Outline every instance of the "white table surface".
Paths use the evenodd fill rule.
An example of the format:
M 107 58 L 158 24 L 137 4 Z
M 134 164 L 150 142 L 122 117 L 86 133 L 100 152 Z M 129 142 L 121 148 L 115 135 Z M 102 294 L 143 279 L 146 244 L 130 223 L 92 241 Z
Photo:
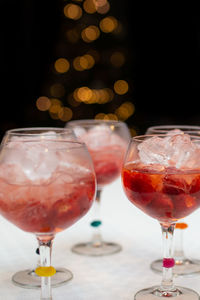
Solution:
M 61 233 L 56 236 L 53 246 L 52 265 L 56 267 L 65 267 L 69 269 L 73 272 L 74 278 L 64 286 L 52 288 L 53 300 L 69 299 L 74 300 L 123 300 L 134 299 L 134 295 L 139 289 L 159 284 L 161 280 L 161 275 L 153 273 L 150 269 L 150 263 L 154 260 L 160 258 L 162 254 L 162 246 L 160 226 L 157 221 L 151 218 L 142 212 L 129 202 L 123 192 L 120 179 L 106 187 L 102 193 L 101 214 L 103 222 L 102 229 L 102 234 L 105 240 L 120 243 L 124 249 L 120 252 L 112 255 L 99 257 L 91 257 L 83 256 L 72 253 L 70 249 L 75 243 L 89 240 L 91 235 L 91 230 L 89 223 L 92 217 L 93 209 L 84 217 L 70 228 Z M 11 282 L 11 278 L 14 273 L 20 270 L 34 267 L 37 263 L 38 257 L 35 253 L 37 246 L 35 236 L 22 231 L 7 221 L 0 217 L 0 300 L 25 300 L 40 299 L 40 290 L 34 289 L 26 289 L 16 286 Z M 187 256 L 191 258 L 200 258 L 200 241 L 199 237 L 200 221 L 200 211 L 198 210 L 184 220 L 189 223 L 189 227 L 184 233 L 184 245 Z M 200 293 L 200 275 L 196 275 L 191 277 L 183 277 L 175 278 L 175 284 L 191 288 Z

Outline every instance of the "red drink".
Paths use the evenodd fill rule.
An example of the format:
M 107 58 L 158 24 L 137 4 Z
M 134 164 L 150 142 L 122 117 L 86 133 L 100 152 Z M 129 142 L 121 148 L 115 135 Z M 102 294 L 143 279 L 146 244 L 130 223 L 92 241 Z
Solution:
M 127 163 L 124 167 L 122 173 L 123 186 L 128 199 L 135 205 L 152 217 L 157 219 L 162 222 L 168 222 L 175 221 L 188 215 L 198 208 L 200 205 L 200 170 L 190 171 L 179 170 L 171 167 L 164 167 L 159 171 L 150 166 L 146 166 L 132 163 Z
M 73 224 L 84 215 L 89 209 L 91 207 L 95 191 L 95 180 L 94 175 L 90 171 L 86 169 L 81 172 L 75 169 L 71 170 L 63 168 L 62 171 L 55 171 L 47 182 L 35 182 L 28 179 L 21 184 L 12 184 L 12 182 L 7 179 L 0 177 L 0 213 L 7 219 L 23 230 L 34 233 L 55 233 L 63 230 Z M 12 174 L 17 177 L 18 175 L 14 165 L 10 165 Z M 1 165 L 0 173 L 3 174 L 2 166 Z M 9 168 L 9 166 L 5 166 L 5 168 Z

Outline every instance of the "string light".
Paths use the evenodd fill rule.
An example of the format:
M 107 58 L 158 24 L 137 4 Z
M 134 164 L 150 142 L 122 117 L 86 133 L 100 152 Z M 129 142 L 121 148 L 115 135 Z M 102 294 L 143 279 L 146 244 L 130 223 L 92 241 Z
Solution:
M 115 114 L 118 116 L 119 120 L 125 121 L 126 120 L 132 115 L 133 115 L 134 111 L 135 111 L 135 107 L 132 102 L 126 101 L 128 102 L 125 102 L 121 105 L 115 110 Z
M 117 19 L 111 16 L 109 16 L 104 18 L 100 21 L 99 25 L 100 29 L 105 33 L 109 33 L 113 31 L 117 28 L 118 24 L 118 23 Z
M 49 98 L 45 96 L 43 96 L 39 97 L 36 101 L 36 105 L 38 109 L 38 110 L 42 111 L 46 111 L 50 108 L 51 104 L 51 102 Z
M 114 120 L 118 121 L 118 119 L 117 115 L 110 113 L 107 114 L 103 113 L 98 113 L 95 117 L 94 119 L 99 120 Z
M 59 110 L 58 114 L 58 118 L 62 121 L 66 122 L 72 119 L 73 114 L 72 110 L 68 107 L 63 107 Z
M 85 11 L 89 14 L 92 14 L 96 12 L 96 7 L 93 0 L 85 0 L 83 4 L 83 7 Z
M 113 16 L 98 16 L 109 13 L 110 8 L 110 4 L 108 0 L 69 0 L 67 4 L 63 5 L 64 22 L 68 25 L 63 24 L 64 39 L 61 43 L 62 47 L 58 47 L 57 50 L 62 48 L 60 57 L 53 62 L 53 73 L 56 78 L 56 82 L 52 84 L 46 89 L 49 97 L 41 96 L 36 101 L 36 106 L 39 111 L 49 111 L 50 118 L 66 122 L 75 117 L 79 117 L 84 110 L 84 105 L 104 105 L 119 98 L 117 95 L 125 95 L 129 90 L 129 83 L 125 80 L 116 80 L 111 88 L 106 87 L 104 80 L 96 81 L 96 74 L 101 78 L 101 67 L 105 62 L 109 62 L 110 66 L 114 67 L 116 72 L 115 77 L 111 77 L 111 81 L 120 74 L 119 69 L 126 63 L 126 57 L 123 51 L 115 50 L 105 58 L 105 50 L 99 52 L 89 45 L 83 43 L 91 44 L 97 40 L 100 36 L 104 38 L 105 34 L 112 33 L 112 36 L 123 37 L 124 29 L 120 21 Z M 135 108 L 133 104 L 127 100 L 128 94 L 124 98 L 120 97 L 124 101 L 118 108 L 114 103 L 114 112 L 106 113 L 99 113 L 94 116 L 95 119 L 110 120 L 126 120 L 134 114 Z M 94 81 L 84 83 L 87 85 L 75 88 L 73 85 L 74 92 L 71 89 L 71 76 L 79 76 L 79 83 L 89 76 L 88 70 L 94 68 Z M 66 43 L 70 47 L 79 42 L 84 47 L 79 50 L 80 55 L 77 55 L 78 52 L 71 49 L 64 48 Z M 134 135 L 135 129 L 131 128 L 131 134 Z M 98 64 L 101 64 L 98 74 Z M 65 100 L 70 107 L 65 106 Z M 78 113 L 76 116 L 76 107 Z M 73 46 L 77 49 L 77 45 Z M 64 56 L 67 55 L 68 59 Z
M 115 82 L 114 85 L 114 90 L 117 94 L 122 95 L 128 92 L 129 87 L 127 82 L 124 80 L 119 80 Z
M 68 71 L 70 67 L 69 61 L 65 58 L 60 58 L 56 60 L 54 65 L 55 69 L 58 73 L 64 73 Z
M 97 40 L 100 34 L 100 31 L 98 27 L 94 25 L 91 25 L 87 27 L 81 32 L 81 36 L 83 40 L 87 43 L 90 43 L 96 40 L 96 38 Z
M 108 88 L 100 89 L 91 89 L 87 87 L 81 87 L 74 90 L 73 95 L 74 100 L 78 102 L 82 102 L 86 104 L 104 104 L 109 102 L 113 100 L 114 96 L 114 94 L 112 90 Z
M 79 20 L 77 19 L 81 18 L 82 14 L 82 10 L 81 7 L 75 4 L 67 4 L 64 8 L 64 15 L 68 18 L 75 20 Z

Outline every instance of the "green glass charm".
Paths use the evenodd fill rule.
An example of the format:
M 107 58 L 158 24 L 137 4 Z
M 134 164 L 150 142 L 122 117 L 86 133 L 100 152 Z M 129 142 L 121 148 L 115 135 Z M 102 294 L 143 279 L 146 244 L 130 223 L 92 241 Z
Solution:
M 101 225 L 103 223 L 99 220 L 95 220 L 93 221 L 89 224 L 93 227 L 97 227 Z

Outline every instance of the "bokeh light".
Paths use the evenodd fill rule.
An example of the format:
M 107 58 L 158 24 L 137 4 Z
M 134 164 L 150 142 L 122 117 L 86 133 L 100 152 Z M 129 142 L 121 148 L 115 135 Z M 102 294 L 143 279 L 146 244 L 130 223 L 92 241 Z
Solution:
M 100 31 L 98 27 L 94 25 L 91 25 L 87 27 L 81 32 L 81 36 L 83 40 L 84 41 L 88 43 L 90 43 L 96 40 L 100 35 Z
M 75 4 L 71 4 L 73 3 L 65 5 L 64 10 L 64 15 L 68 18 L 75 20 L 77 20 L 81 18 L 82 14 L 82 10 L 80 6 Z
M 100 21 L 99 25 L 101 30 L 105 33 L 109 33 L 115 30 L 116 30 L 117 26 L 118 26 L 118 22 L 116 18 L 112 16 L 109 16 L 104 18 Z
M 54 65 L 55 69 L 58 73 L 64 73 L 68 71 L 70 67 L 69 61 L 65 58 L 60 58 L 56 60 Z
M 85 0 L 83 4 L 83 7 L 85 11 L 89 14 L 92 14 L 96 12 L 96 8 L 95 4 L 93 0 Z
M 117 80 L 114 84 L 114 90 L 117 94 L 122 95 L 128 92 L 129 87 L 127 81 L 123 80 Z
M 50 108 L 51 104 L 51 102 L 49 98 L 45 96 L 40 96 L 36 101 L 36 106 L 38 109 L 38 110 L 42 111 L 46 111 Z
M 107 114 L 103 113 L 98 113 L 94 118 L 94 119 L 99 120 L 114 120 L 118 121 L 118 118 L 116 114 L 110 113 Z
M 132 116 L 135 111 L 135 107 L 133 103 L 128 101 L 126 102 L 125 102 L 118 107 L 115 111 L 115 113 L 118 117 L 118 119 L 123 121 L 127 120 L 130 116 Z
M 72 119 L 73 114 L 72 110 L 68 107 L 63 107 L 59 110 L 58 114 L 58 118 L 62 121 L 66 122 Z
M 73 93 L 74 100 L 78 102 L 82 102 L 86 104 L 104 104 L 109 102 L 113 100 L 114 96 L 114 92 L 110 89 L 109 88 L 97 89 L 92 89 L 88 87 L 82 87 L 75 89 L 75 91 Z

